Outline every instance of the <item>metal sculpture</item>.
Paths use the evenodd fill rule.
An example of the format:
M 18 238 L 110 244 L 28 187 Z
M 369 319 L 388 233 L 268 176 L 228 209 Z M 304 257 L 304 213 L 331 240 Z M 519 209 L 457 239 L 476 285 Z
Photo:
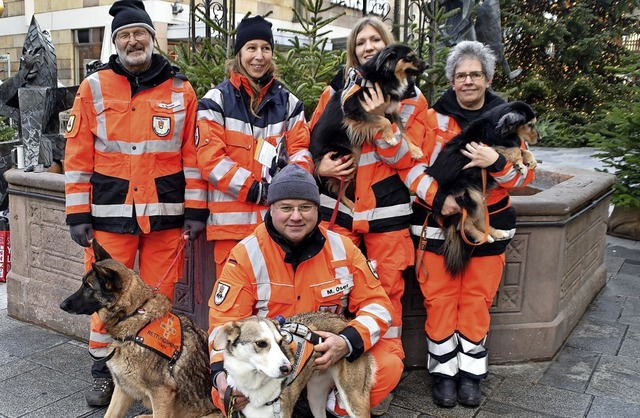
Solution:
M 59 119 L 58 114 L 72 106 L 77 87 L 58 87 L 56 53 L 49 32 L 41 30 L 35 16 L 33 16 L 24 43 L 18 73 L 3 82 L 0 86 L 0 114 L 18 122 L 20 137 L 25 147 L 25 171 L 36 171 L 51 166 L 54 160 L 62 160 L 64 152 L 64 138 L 59 132 Z

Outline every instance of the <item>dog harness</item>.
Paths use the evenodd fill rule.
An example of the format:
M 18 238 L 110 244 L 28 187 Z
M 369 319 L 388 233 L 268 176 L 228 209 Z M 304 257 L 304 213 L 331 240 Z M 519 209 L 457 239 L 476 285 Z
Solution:
M 131 341 L 141 346 L 154 352 L 169 361 L 171 369 L 182 353 L 183 336 L 180 318 L 168 311 L 164 316 L 148 323 L 134 336 L 129 336 L 122 338 L 113 338 L 117 341 L 124 342 Z M 139 308 L 135 313 L 144 313 L 144 308 Z M 113 355 L 112 351 L 109 357 Z
M 358 68 L 352 67 L 349 71 L 343 90 L 341 94 L 341 103 L 343 107 L 347 99 L 364 87 L 373 88 L 374 86 L 372 83 L 363 77 L 361 72 Z
M 289 344 L 294 356 L 292 363 L 292 370 L 285 380 L 285 385 L 288 386 L 294 381 L 304 367 L 312 357 L 314 350 L 314 346 L 322 342 L 322 338 L 305 325 L 298 323 L 284 322 L 284 318 L 279 315 L 276 319 L 281 323 L 280 332 L 284 339 L 284 342 Z

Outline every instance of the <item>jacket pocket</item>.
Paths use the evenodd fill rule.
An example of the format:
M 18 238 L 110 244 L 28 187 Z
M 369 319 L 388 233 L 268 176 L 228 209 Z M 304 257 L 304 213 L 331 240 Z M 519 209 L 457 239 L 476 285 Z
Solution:
M 158 203 L 184 203 L 184 199 L 186 184 L 186 182 L 183 171 L 176 172 L 178 173 L 156 178 L 155 181 L 158 198 Z
M 93 172 L 90 182 L 92 186 L 92 203 L 99 205 L 124 204 L 125 202 L 129 186 L 129 180 L 108 176 L 97 172 Z
M 371 186 L 373 192 L 376 200 L 376 207 L 386 207 L 409 203 L 410 201 L 410 196 L 409 191 L 397 174 L 395 174 L 387 178 L 376 183 Z

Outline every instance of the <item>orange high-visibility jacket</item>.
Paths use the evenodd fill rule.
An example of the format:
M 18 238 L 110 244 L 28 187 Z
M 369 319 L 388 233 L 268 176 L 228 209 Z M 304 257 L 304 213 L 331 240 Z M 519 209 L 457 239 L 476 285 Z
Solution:
M 132 96 L 132 86 L 127 76 L 116 73 L 109 65 L 90 75 L 80 84 L 66 129 L 65 177 L 67 224 L 92 223 L 96 230 L 121 233 L 147 232 L 182 227 L 184 218 L 205 220 L 208 213 L 206 205 L 206 181 L 202 179 L 197 168 L 194 139 L 197 99 L 189 81 L 160 56 L 154 55 L 151 73 L 155 74 L 147 83 L 156 86 L 140 89 Z
M 488 191 L 486 200 L 490 216 L 490 224 L 497 228 L 511 230 L 515 234 L 515 211 L 511 208 L 508 190 L 514 188 L 521 188 L 532 182 L 535 176 L 534 170 L 526 169 L 525 174 L 520 174 L 514 167 L 512 163 L 508 161 L 501 155 L 496 163 L 487 172 L 496 182 L 498 186 Z M 438 183 L 432 178 L 424 173 L 425 165 L 415 165 L 410 171 L 405 180 L 407 184 L 417 197 L 413 206 L 414 218 L 411 228 L 412 235 L 420 236 L 423 228 L 423 224 L 430 210 L 435 210 L 439 212 L 446 197 L 438 193 Z M 434 162 L 444 145 L 452 138 L 461 132 L 461 128 L 453 117 L 439 113 L 434 109 L 428 109 L 427 117 L 428 132 L 424 142 L 419 145 L 425 155 L 425 164 Z M 430 217 L 428 227 L 423 234 L 427 241 L 427 250 L 436 252 L 444 240 L 444 232 L 439 226 L 434 218 Z M 483 256 L 503 253 L 510 240 L 503 240 L 490 244 L 483 244 L 475 248 L 472 256 Z M 492 105 L 496 106 L 504 102 L 500 100 Z
M 356 176 L 354 208 L 353 213 L 344 205 L 340 203 L 336 223 L 355 232 L 376 233 L 392 231 L 408 228 L 411 217 L 411 206 L 409 190 L 403 183 L 405 173 L 415 162 L 411 157 L 408 146 L 402 138 L 399 128 L 393 123 L 393 128 L 398 139 L 398 145 L 390 146 L 378 136 L 374 140 L 374 145 L 368 142 L 363 145 Z M 425 133 L 424 113 L 428 106 L 427 100 L 417 87 L 412 86 L 401 102 L 398 112 L 405 128 L 405 135 L 409 138 L 417 137 L 416 142 L 420 142 Z M 332 95 L 342 86 L 337 80 L 342 78 L 340 72 L 331 84 L 323 92 L 310 121 L 310 130 L 314 127 Z M 337 200 L 326 190 L 321 190 L 321 207 L 322 219 L 329 221 Z
M 321 247 L 316 250 L 316 254 L 300 262 L 294 270 L 293 265 L 285 261 L 285 251 L 270 235 L 263 223 L 249 236 L 243 240 L 234 248 L 209 300 L 209 336 L 212 371 L 222 370 L 223 352 L 213 350 L 212 343 L 218 330 L 228 321 L 241 319 L 254 315 L 273 318 L 279 315 L 286 317 L 302 312 L 326 310 L 341 314 L 347 309 L 356 316 L 341 333 L 349 340 L 353 350 L 349 359 L 354 359 L 369 349 L 384 335 L 391 323 L 391 304 L 378 279 L 374 269 L 357 247 L 346 237 L 320 227 L 314 236 Z
M 299 164 L 309 172 L 313 172 L 313 164 L 309 151 L 309 131 L 305 120 L 303 103 L 294 95 L 285 89 L 277 80 L 273 79 L 262 89 L 262 96 L 256 118 L 248 109 L 249 97 L 248 80 L 243 76 L 232 71 L 229 78 L 208 92 L 199 102 L 197 122 L 197 157 L 202 176 L 209 181 L 208 198 L 210 215 L 207 224 L 207 239 L 212 240 L 240 240 L 250 234 L 263 220 L 267 207 L 247 200 L 250 188 L 257 182 L 269 181 L 268 167 L 261 162 L 257 155 L 265 144 L 275 147 L 285 146 L 290 162 Z

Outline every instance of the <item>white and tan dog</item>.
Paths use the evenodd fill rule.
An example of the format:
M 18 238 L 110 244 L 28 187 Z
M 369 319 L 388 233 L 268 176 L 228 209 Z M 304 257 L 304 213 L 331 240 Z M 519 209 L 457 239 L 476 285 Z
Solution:
M 372 357 L 366 353 L 352 363 L 342 359 L 325 371 L 316 370 L 313 361 L 320 354 L 313 352 L 313 346 L 304 343 L 318 337 L 313 331 L 321 330 L 337 334 L 345 328 L 347 321 L 340 316 L 327 312 L 310 312 L 291 316 L 281 328 L 277 321 L 254 316 L 225 324 L 215 336 L 212 348 L 224 351 L 224 365 L 228 375 L 229 386 L 236 388 L 249 399 L 249 403 L 241 412 L 248 418 L 282 417 L 290 418 L 302 390 L 306 387 L 309 406 L 315 418 L 325 418 L 327 397 L 335 385 L 350 416 L 356 418 L 370 418 L 369 400 L 371 388 L 374 382 L 375 364 Z M 310 352 L 309 358 L 299 353 Z

